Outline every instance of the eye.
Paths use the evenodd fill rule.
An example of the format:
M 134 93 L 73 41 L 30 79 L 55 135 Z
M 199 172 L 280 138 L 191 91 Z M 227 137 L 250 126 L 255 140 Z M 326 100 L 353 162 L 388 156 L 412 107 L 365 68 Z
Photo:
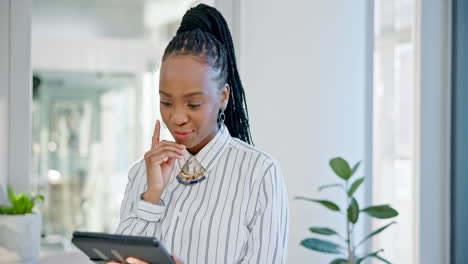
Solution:
M 160 104 L 167 106 L 171 105 L 171 103 L 167 102 L 160 101 Z
M 202 104 L 189 104 L 187 105 L 191 108 L 196 108 L 200 106 Z

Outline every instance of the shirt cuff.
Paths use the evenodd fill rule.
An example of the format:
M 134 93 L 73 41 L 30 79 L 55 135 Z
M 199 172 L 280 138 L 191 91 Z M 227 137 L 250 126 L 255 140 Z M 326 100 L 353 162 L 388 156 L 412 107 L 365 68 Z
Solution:
M 157 222 L 160 220 L 166 209 L 166 207 L 163 200 L 160 200 L 160 204 L 154 204 L 150 202 L 146 201 L 141 198 L 140 199 L 137 203 L 137 216 L 142 219 L 151 222 Z

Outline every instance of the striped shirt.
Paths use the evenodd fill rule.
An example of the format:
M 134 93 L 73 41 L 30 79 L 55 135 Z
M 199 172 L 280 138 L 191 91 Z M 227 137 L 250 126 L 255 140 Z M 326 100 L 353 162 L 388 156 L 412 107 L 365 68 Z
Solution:
M 147 187 L 145 162 L 143 158 L 134 164 L 129 171 L 129 177 L 120 211 L 120 222 L 116 232 L 117 234 L 157 237 L 170 253 L 172 252 L 184 259 L 186 264 L 209 264 L 286 263 L 287 255 L 288 225 L 289 215 L 288 200 L 281 168 L 278 161 L 268 154 L 230 135 L 227 127 L 223 124 L 217 135 L 194 156 L 187 151 L 184 157 L 176 161 L 170 180 L 161 196 L 161 205 L 153 204 L 141 199 L 141 194 L 145 192 Z M 201 165 L 205 170 L 206 180 L 192 185 L 185 185 L 178 182 L 175 177 L 183 167 L 187 173 L 197 172 Z

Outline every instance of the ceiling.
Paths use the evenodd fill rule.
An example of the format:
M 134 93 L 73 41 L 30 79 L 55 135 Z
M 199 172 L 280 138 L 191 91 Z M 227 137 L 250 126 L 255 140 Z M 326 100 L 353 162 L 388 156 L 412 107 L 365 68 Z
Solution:
M 151 37 L 151 34 L 165 26 L 177 23 L 188 8 L 200 2 L 214 2 L 212 1 L 186 0 L 82 0 L 78 1 L 74 0 L 33 0 L 33 6 L 32 27 L 33 33 L 59 34 L 89 37 L 124 38 L 138 39 Z

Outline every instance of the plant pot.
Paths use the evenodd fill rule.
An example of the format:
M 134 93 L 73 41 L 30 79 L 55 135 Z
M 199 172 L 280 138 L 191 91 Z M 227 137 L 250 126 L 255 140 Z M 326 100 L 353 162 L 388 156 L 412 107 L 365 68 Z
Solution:
M 40 250 L 41 228 L 41 215 L 38 213 L 31 213 L 33 214 L 17 215 L 0 215 L 0 264 L 7 264 L 32 263 L 38 263 Z

